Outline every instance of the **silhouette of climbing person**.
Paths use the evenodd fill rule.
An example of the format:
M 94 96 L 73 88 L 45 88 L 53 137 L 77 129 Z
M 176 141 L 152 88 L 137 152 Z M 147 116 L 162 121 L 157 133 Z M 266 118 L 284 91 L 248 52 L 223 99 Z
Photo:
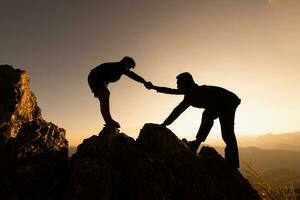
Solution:
M 171 124 L 176 118 L 190 106 L 205 109 L 202 115 L 202 119 L 200 127 L 195 140 L 189 142 L 184 139 L 184 140 L 195 153 L 198 149 L 201 143 L 205 141 L 213 125 L 215 119 L 218 118 L 221 126 L 222 137 L 226 145 L 225 152 L 225 158 L 234 168 L 239 168 L 239 159 L 237 143 L 234 131 L 234 122 L 236 109 L 241 101 L 235 94 L 221 87 L 204 85 L 200 86 L 195 83 L 191 74 L 187 72 L 177 75 L 177 89 L 174 89 L 163 87 L 154 86 L 151 82 L 145 84 L 145 87 L 149 89 L 154 89 L 158 92 L 168 94 L 184 95 L 184 99 L 171 113 L 165 120 L 162 125 L 166 126 Z
M 108 89 L 108 84 L 119 80 L 123 74 L 136 81 L 141 83 L 146 84 L 145 80 L 134 72 L 130 71 L 130 69 L 135 67 L 135 61 L 131 57 L 125 56 L 121 61 L 117 62 L 104 63 L 99 65 L 90 71 L 88 78 L 88 82 L 91 90 L 94 94 L 95 97 L 99 99 L 100 103 L 100 110 L 102 114 L 106 126 L 110 126 L 120 128 L 120 124 L 111 117 L 109 104 L 109 100 L 110 92 Z

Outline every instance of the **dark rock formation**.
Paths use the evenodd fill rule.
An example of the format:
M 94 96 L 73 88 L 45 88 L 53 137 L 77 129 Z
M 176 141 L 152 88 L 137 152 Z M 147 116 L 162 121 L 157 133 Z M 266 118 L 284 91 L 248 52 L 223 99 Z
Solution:
M 29 200 L 57 199 L 62 196 L 63 186 L 65 179 L 68 155 L 68 143 L 65 136 L 65 130 L 43 120 L 41 114 L 40 109 L 37 105 L 36 99 L 29 86 L 29 75 L 25 71 L 14 69 L 10 66 L 6 65 L 0 67 L 0 158 L 1 162 L 0 169 L 0 198 L 7 200 L 16 200 L 20 199 Z
M 93 136 L 85 140 L 82 144 L 78 146 L 77 151 L 71 158 L 71 162 L 70 177 L 67 194 L 67 199 L 99 199 L 103 200 L 120 199 L 150 199 L 171 199 L 163 192 L 167 191 L 167 181 L 162 174 L 162 172 L 136 147 L 135 140 L 122 133 L 120 135 L 116 129 L 106 127 L 100 132 L 99 136 Z
M 41 118 L 41 113 L 39 108 L 36 102 L 36 98 L 30 89 L 29 82 L 29 74 L 26 72 L 18 69 L 14 69 L 12 66 L 6 65 L 0 65 L 0 143 L 5 142 L 8 138 L 16 136 L 22 124 Z
M 136 142 L 131 138 L 122 133 L 120 135 L 115 129 L 105 128 L 100 132 L 99 136 L 93 136 L 82 143 L 78 148 L 76 153 L 72 156 L 71 161 L 70 178 L 67 193 L 67 199 L 102 199 L 106 200 L 117 199 L 141 199 L 145 200 L 149 199 L 170 200 L 195 199 L 212 200 L 253 200 L 260 199 L 258 194 L 241 174 L 230 166 L 214 149 L 207 147 L 202 148 L 199 156 L 190 151 L 191 150 L 168 129 L 159 125 L 151 124 L 146 124 L 142 130 Z
M 240 174 L 238 170 L 232 168 L 213 148 L 207 147 L 202 147 L 199 156 L 194 154 L 191 150 L 168 129 L 158 125 L 150 124 L 146 124 L 141 131 L 136 143 L 140 149 L 151 158 L 162 165 L 166 166 L 172 175 L 173 179 L 173 182 L 168 184 L 173 184 L 175 189 L 173 192 L 175 192 L 177 199 L 211 199 L 226 200 L 224 199 L 237 200 L 260 199 L 258 193 L 253 189 L 248 181 Z

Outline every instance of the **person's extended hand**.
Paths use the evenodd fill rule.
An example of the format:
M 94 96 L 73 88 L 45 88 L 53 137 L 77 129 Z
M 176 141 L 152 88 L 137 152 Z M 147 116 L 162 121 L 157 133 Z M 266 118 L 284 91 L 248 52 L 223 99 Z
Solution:
M 147 89 L 153 89 L 153 84 L 150 82 L 145 82 L 144 85 Z

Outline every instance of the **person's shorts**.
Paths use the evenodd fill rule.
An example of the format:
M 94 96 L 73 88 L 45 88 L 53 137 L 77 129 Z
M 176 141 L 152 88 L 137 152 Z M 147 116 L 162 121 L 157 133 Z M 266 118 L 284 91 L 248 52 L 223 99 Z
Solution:
M 95 97 L 98 97 L 99 96 L 99 92 L 101 92 L 101 91 L 106 89 L 107 91 L 107 87 L 105 82 L 101 77 L 97 76 L 98 75 L 94 73 L 90 73 L 88 77 L 88 83 L 91 90 L 94 94 Z

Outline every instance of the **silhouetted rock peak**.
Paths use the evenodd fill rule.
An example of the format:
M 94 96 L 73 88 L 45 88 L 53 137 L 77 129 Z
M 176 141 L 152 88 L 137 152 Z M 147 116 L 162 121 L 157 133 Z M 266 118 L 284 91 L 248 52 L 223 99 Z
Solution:
M 29 74 L 24 71 L 19 69 L 15 69 L 11 66 L 7 65 L 0 65 L 0 141 L 6 140 L 10 137 L 15 137 L 17 134 L 23 123 L 25 123 L 41 118 L 41 113 L 39 108 L 37 105 L 36 98 L 30 89 L 29 82 Z
M 0 157 L 1 161 L 0 174 L 0 198 L 9 200 L 28 199 L 38 200 L 49 199 L 55 199 L 61 196 L 65 179 L 68 155 L 68 143 L 64 129 L 58 127 L 52 123 L 46 121 L 42 118 L 40 109 L 37 104 L 35 95 L 30 89 L 29 80 L 29 76 L 27 72 L 14 68 L 8 65 L 0 65 Z
M 98 136 L 95 135 L 85 140 L 79 145 L 76 153 L 72 156 L 71 161 L 70 177 L 67 192 L 67 199 L 103 199 L 107 200 L 116 199 L 141 199 L 145 200 L 150 199 L 174 200 L 191 199 L 220 200 L 226 199 L 235 200 L 247 200 L 260 199 L 258 193 L 253 189 L 249 183 L 237 170 L 232 168 L 213 148 L 205 147 L 202 148 L 199 155 L 194 154 L 174 133 L 167 128 L 156 124 L 146 124 L 141 131 L 137 141 L 122 133 L 118 133 L 118 130 L 105 127 Z

